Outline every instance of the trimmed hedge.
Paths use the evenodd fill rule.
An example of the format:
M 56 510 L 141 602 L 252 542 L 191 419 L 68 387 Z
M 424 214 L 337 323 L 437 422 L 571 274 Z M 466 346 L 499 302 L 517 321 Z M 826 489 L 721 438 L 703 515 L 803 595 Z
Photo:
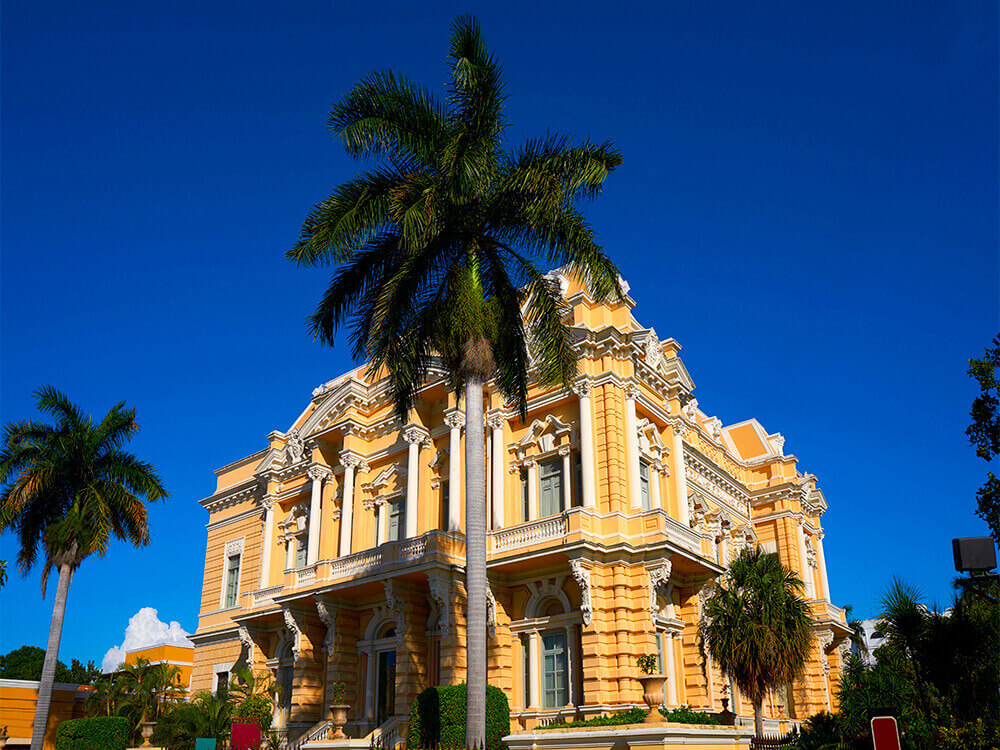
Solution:
M 129 745 L 132 727 L 128 719 L 124 717 L 112 716 L 75 719 L 63 721 L 58 725 L 55 743 L 56 750 L 125 750 Z
M 556 722 L 535 728 L 539 730 L 601 726 L 614 726 L 643 723 L 649 711 L 636 707 L 608 715 L 600 716 L 584 720 L 576 720 L 569 722 Z M 688 724 L 717 725 L 718 721 L 708 713 L 695 711 L 686 705 L 673 709 L 658 709 L 661 715 L 665 721 Z
M 421 692 L 410 708 L 407 742 L 409 748 L 423 748 L 441 745 L 447 747 L 465 747 L 466 731 L 466 683 L 433 687 Z M 502 738 L 510 733 L 510 710 L 506 695 L 498 687 L 486 686 L 486 727 L 487 749 L 498 750 L 502 747 Z

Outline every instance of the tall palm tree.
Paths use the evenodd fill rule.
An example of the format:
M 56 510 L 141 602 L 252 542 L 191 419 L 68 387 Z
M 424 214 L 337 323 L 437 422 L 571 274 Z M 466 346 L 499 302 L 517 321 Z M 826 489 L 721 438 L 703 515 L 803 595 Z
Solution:
M 583 280 L 596 300 L 622 297 L 619 275 L 576 205 L 579 199 L 597 196 L 606 177 L 621 163 L 620 155 L 610 143 L 573 145 L 556 134 L 507 149 L 504 77 L 474 18 L 462 15 L 452 23 L 447 94 L 444 101 L 393 71 L 369 73 L 331 110 L 328 125 L 352 157 L 375 160 L 375 167 L 338 187 L 309 214 L 289 258 L 302 265 L 340 265 L 309 324 L 315 337 L 332 346 L 337 329 L 349 324 L 354 358 L 370 360 L 370 373 L 386 376 L 399 418 L 405 422 L 432 363 L 440 363 L 451 376 L 456 392 L 464 389 L 466 418 L 467 665 L 469 746 L 485 741 L 486 633 L 486 548 L 484 387 L 488 383 L 525 416 L 529 375 L 544 383 L 569 383 L 576 371 L 560 290 L 534 265 L 563 266 Z
M 122 449 L 139 428 L 134 409 L 126 409 L 124 401 L 114 406 L 100 422 L 95 422 L 61 392 L 47 385 L 34 391 L 38 410 L 54 418 L 54 424 L 31 421 L 12 422 L 4 427 L 0 458 L 0 531 L 12 530 L 20 538 L 18 564 L 21 575 L 28 575 L 40 553 L 45 557 L 42 572 L 42 595 L 52 569 L 58 571 L 58 582 L 34 721 L 31 750 L 41 750 L 48 717 L 67 596 L 73 572 L 89 554 L 105 555 L 111 535 L 140 547 L 150 541 L 144 499 L 155 502 L 168 496 L 154 467 Z
M 795 573 L 781 563 L 777 555 L 758 549 L 745 549 L 731 563 L 722 584 L 706 602 L 700 633 L 712 657 L 727 676 L 732 679 L 753 704 L 755 733 L 759 736 L 763 731 L 763 702 L 767 691 L 789 684 L 800 674 L 810 649 L 812 621 L 808 604 L 799 595 L 804 585 Z

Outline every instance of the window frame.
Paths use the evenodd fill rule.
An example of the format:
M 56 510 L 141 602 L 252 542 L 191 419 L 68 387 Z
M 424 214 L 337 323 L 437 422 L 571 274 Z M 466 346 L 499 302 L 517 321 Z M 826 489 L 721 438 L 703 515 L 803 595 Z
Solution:
M 225 541 L 223 546 L 222 567 L 222 575 L 220 589 L 219 610 L 238 608 L 240 605 L 240 592 L 242 584 L 242 575 L 244 564 L 244 558 L 245 536 Z M 227 582 L 229 577 L 231 557 L 239 556 L 239 562 L 236 570 L 235 593 L 236 591 L 235 602 L 231 605 L 227 604 Z

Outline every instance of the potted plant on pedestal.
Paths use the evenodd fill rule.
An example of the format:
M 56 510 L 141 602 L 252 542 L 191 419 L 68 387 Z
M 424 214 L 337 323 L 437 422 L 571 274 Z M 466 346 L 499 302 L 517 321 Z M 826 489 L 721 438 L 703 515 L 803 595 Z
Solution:
M 657 654 L 648 654 L 636 658 L 637 665 L 641 673 L 639 680 L 643 687 L 643 698 L 649 708 L 649 712 L 645 719 L 645 723 L 656 723 L 664 721 L 658 709 L 663 702 L 663 690 L 666 679 L 665 675 L 657 673 L 658 659 Z
M 344 682 L 335 682 L 331 687 L 331 694 L 332 702 L 329 707 L 330 715 L 330 721 L 333 727 L 328 733 L 328 739 L 338 740 L 347 738 L 343 728 L 347 721 L 347 715 L 349 707 L 345 702 L 346 696 L 346 686 Z

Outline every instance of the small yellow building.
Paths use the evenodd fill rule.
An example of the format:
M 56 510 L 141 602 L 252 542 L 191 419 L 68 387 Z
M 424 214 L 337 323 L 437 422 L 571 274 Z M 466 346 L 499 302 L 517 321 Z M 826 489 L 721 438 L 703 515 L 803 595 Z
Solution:
M 194 648 L 190 646 L 185 646 L 172 643 L 159 643 L 125 652 L 124 664 L 136 664 L 139 659 L 145 659 L 152 665 L 164 664 L 177 667 L 178 671 L 177 684 L 185 690 L 190 688 L 193 669 Z
M 527 420 L 515 416 L 494 392 L 487 399 L 489 682 L 507 692 L 515 730 L 528 730 L 557 718 L 587 717 L 643 704 L 635 657 L 656 652 L 667 679 L 665 704 L 719 712 L 731 690 L 697 638 L 702 603 L 734 554 L 746 547 L 760 544 L 801 574 L 816 622 L 814 646 L 803 679 L 767 698 L 768 729 L 835 707 L 835 688 L 848 644 L 843 612 L 831 603 L 820 518 L 828 506 L 815 476 L 799 470 L 797 457 L 783 453 L 784 438 L 752 419 L 727 426 L 700 407 L 677 343 L 637 323 L 633 300 L 597 305 L 575 279 L 554 271 L 570 309 L 579 374 L 571 389 L 531 387 Z M 241 663 L 271 672 L 284 691 L 275 722 L 293 743 L 323 737 L 332 683 L 345 681 L 351 710 L 348 732 L 356 737 L 399 723 L 417 694 L 430 685 L 462 682 L 465 678 L 463 411 L 443 372 L 435 372 L 420 391 L 420 403 L 404 425 L 393 416 L 385 381 L 359 368 L 319 386 L 287 431 L 270 433 L 266 449 L 219 469 L 216 491 L 201 502 L 209 514 L 205 572 L 191 689 L 215 689 Z M 737 691 L 733 708 L 748 722 L 753 710 Z
M 39 689 L 39 681 L 27 680 L 0 679 L 0 728 L 6 727 L 8 739 L 6 746 L 10 750 L 30 747 Z M 64 720 L 82 718 L 86 699 L 91 687 L 56 682 L 53 686 L 50 708 L 42 750 L 54 750 L 57 725 Z

